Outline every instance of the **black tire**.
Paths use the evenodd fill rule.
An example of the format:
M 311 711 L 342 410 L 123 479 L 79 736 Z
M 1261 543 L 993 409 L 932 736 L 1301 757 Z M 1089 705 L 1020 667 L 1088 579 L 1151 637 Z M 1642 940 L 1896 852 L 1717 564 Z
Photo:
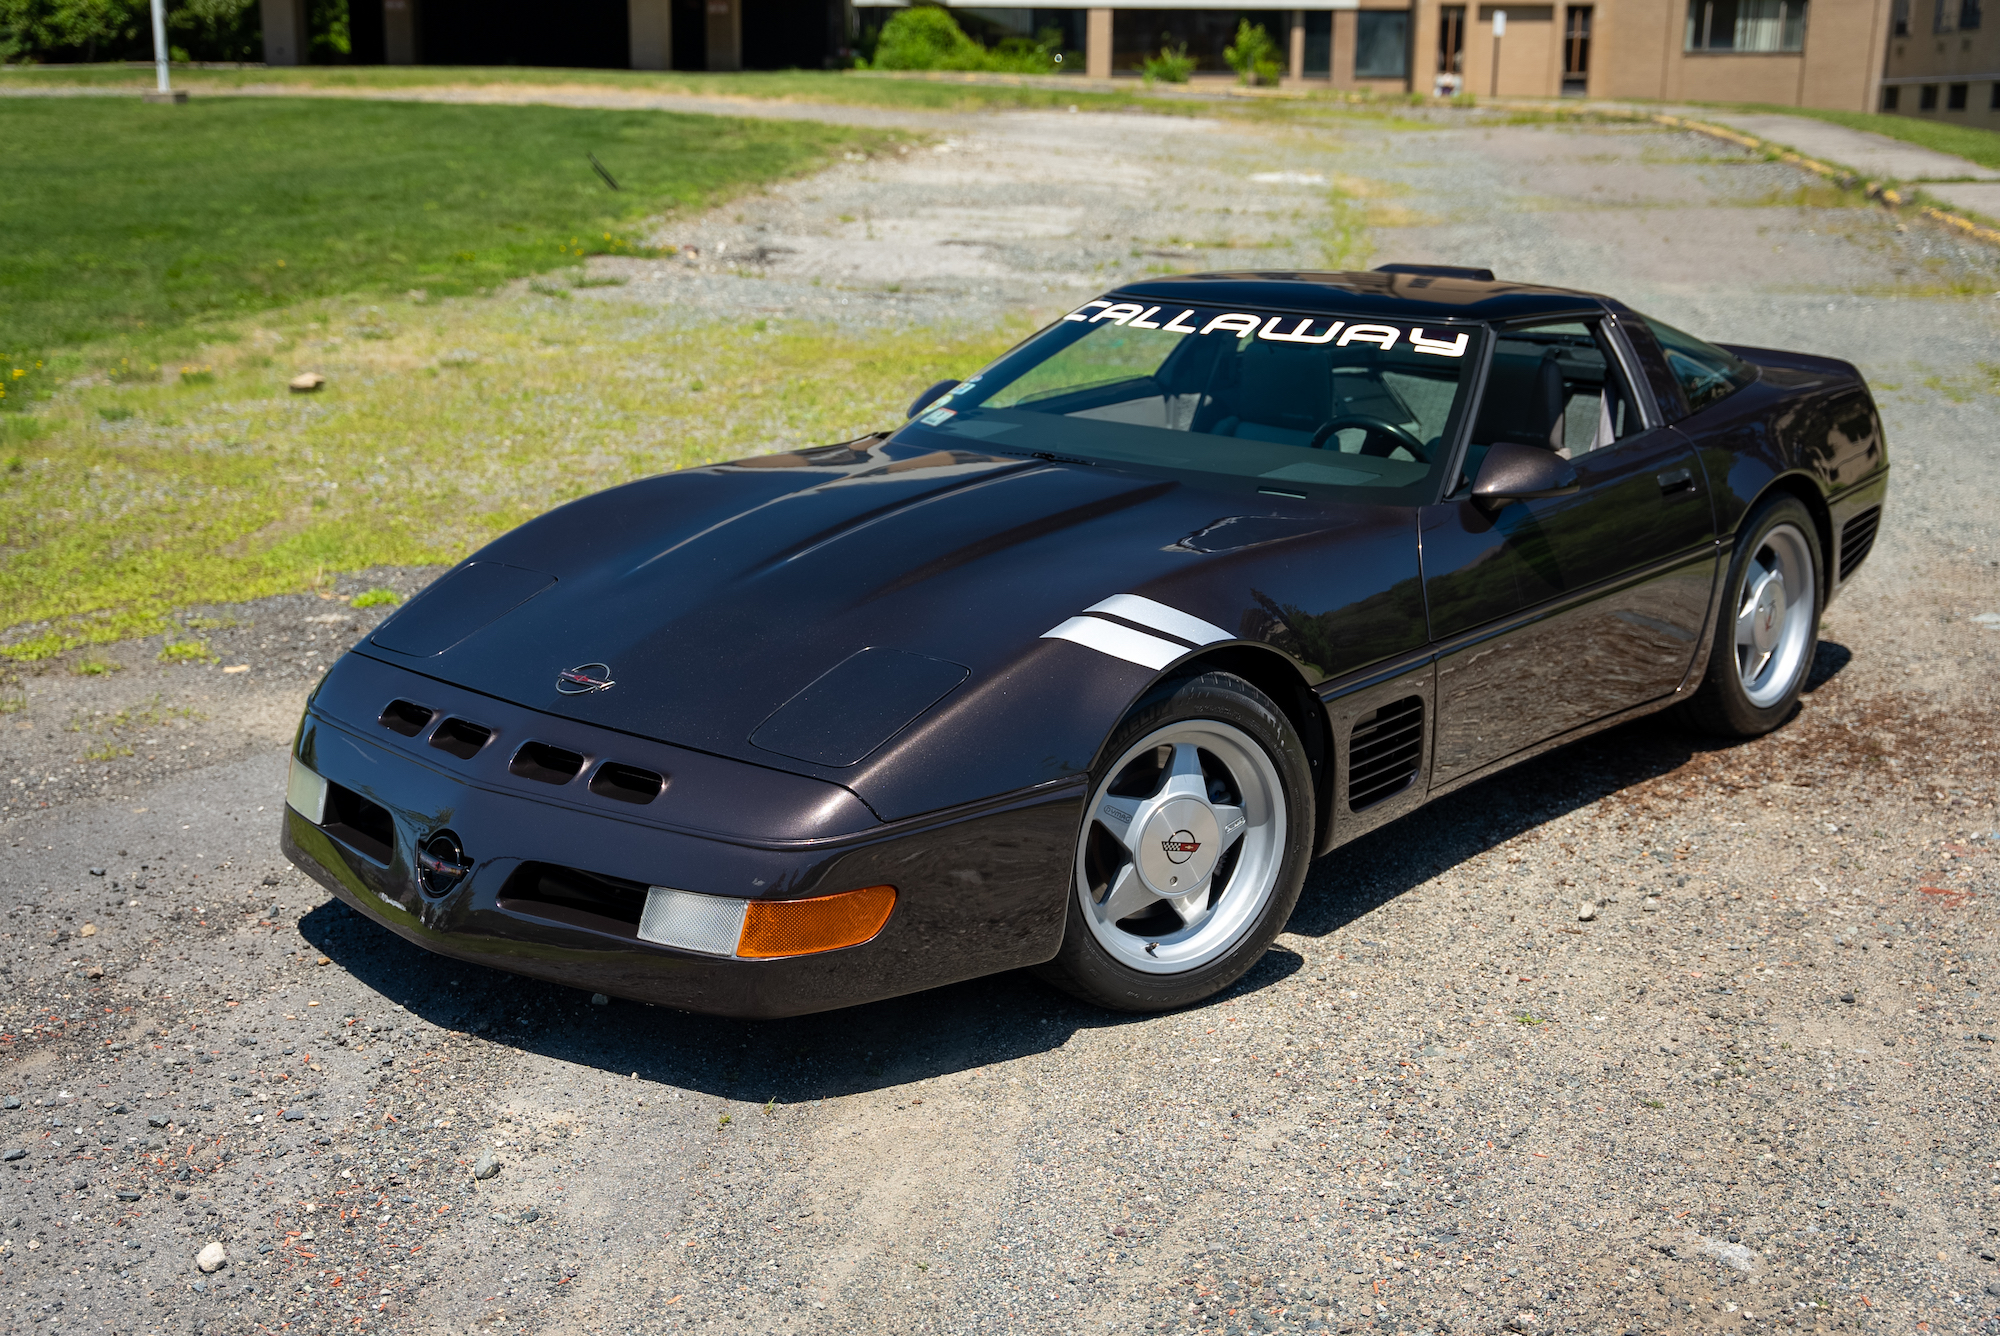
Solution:
M 1197 1003 L 1231 985 L 1261 959 L 1294 910 L 1310 860 L 1314 837 L 1315 808 L 1310 768 L 1300 736 L 1281 710 L 1251 683 L 1230 673 L 1211 672 L 1163 681 L 1141 698 L 1111 735 L 1091 784 L 1066 900 L 1067 914 L 1063 945 L 1055 958 L 1035 971 L 1047 982 L 1082 1000 L 1113 1010 L 1157 1013 Z M 1275 772 L 1277 796 L 1261 805 L 1267 813 L 1283 810 L 1283 834 L 1269 833 L 1258 865 L 1268 870 L 1254 879 L 1255 894 L 1236 902 L 1247 921 L 1216 948 L 1221 953 L 1180 972 L 1150 972 L 1122 962 L 1096 935 L 1105 930 L 1086 921 L 1085 841 L 1092 839 L 1093 807 L 1115 777 L 1108 772 L 1147 738 L 1184 725 L 1197 729 L 1222 725 L 1258 748 L 1270 768 L 1259 772 L 1266 780 Z M 1212 914 L 1221 915 L 1224 898 L 1250 886 L 1247 846 L 1254 831 L 1246 831 L 1236 846 L 1222 847 L 1209 865 L 1218 883 Z M 1204 767 L 1216 758 L 1203 751 Z
M 1720 737 L 1749 738 L 1769 733 L 1792 717 L 1811 670 L 1825 597 L 1823 547 L 1819 529 L 1806 505 L 1794 496 L 1782 494 L 1763 500 L 1746 518 L 1733 551 L 1705 675 L 1694 695 L 1682 706 L 1683 717 L 1696 728 Z M 1802 644 L 1795 646 L 1783 668 L 1782 681 L 1769 681 L 1755 696 L 1746 681 L 1736 634 L 1737 619 L 1763 562 L 1775 549 L 1788 544 L 1796 550 L 1790 559 L 1810 569 L 1811 596 L 1803 613 Z M 1790 534 L 1803 535 L 1803 544 L 1793 541 Z

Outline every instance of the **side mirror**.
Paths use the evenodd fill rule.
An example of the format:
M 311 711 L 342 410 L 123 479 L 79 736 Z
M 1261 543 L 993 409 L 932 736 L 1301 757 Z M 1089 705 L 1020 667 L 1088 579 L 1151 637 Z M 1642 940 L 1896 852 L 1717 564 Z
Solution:
M 1571 463 L 1547 449 L 1510 442 L 1500 442 L 1489 447 L 1472 487 L 1472 502 L 1482 510 L 1491 513 L 1514 501 L 1575 494 L 1579 487 L 1575 470 Z
M 931 386 L 917 396 L 906 413 L 906 418 L 914 418 L 933 403 L 940 397 L 960 384 L 958 379 L 945 379 Z

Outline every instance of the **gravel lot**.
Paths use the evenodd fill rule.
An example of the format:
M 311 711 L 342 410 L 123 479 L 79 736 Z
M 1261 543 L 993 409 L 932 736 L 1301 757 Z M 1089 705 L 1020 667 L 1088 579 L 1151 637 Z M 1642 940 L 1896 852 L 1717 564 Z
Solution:
M 1774 737 L 1728 748 L 1649 722 L 1544 758 L 1350 845 L 1316 865 L 1290 933 L 1228 997 L 1179 1015 L 1140 1019 L 1093 1013 L 1019 975 L 833 1015 L 751 1025 L 610 1002 L 425 956 L 332 903 L 274 853 L 286 744 L 309 682 L 378 616 L 344 600 L 376 584 L 414 591 L 433 571 L 364 571 L 317 595 L 197 611 L 217 664 L 160 665 L 157 640 L 72 657 L 25 676 L 0 722 L 0 1150 L 0 1328 L 31 1332 L 391 1331 L 1400 1332 L 2000 1331 L 2000 1136 L 1994 1113 L 2000 823 L 1994 754 L 2000 624 L 2000 466 L 1990 448 L 2000 281 L 1997 257 L 1696 137 L 1658 130 L 1449 123 L 1424 131 L 1057 114 L 939 119 L 940 148 L 841 167 L 662 233 L 696 256 L 619 265 L 629 284 L 590 291 L 661 322 L 744 308 L 851 325 L 940 324 L 1051 308 L 1145 266 L 1318 264 L 1350 210 L 1366 210 L 1378 258 L 1478 260 L 1512 276 L 1602 289 L 1699 333 L 1850 357 L 1876 382 L 1899 467 L 1891 519 L 1863 577 L 1834 609 L 1803 713 Z M 80 677 L 84 657 L 123 667 Z

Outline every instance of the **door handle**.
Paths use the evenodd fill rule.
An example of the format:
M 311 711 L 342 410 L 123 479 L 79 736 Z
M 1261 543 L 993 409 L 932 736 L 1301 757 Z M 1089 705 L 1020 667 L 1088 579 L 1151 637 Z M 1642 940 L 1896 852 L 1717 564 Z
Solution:
M 1693 494 L 1697 489 L 1690 469 L 1683 467 L 1658 474 L 1657 479 L 1662 495 L 1667 498 Z

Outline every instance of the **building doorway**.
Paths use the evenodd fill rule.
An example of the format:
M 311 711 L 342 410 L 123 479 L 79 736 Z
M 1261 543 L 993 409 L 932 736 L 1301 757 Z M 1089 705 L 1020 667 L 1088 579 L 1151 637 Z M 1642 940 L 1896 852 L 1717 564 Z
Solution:
M 1446 5 L 1440 9 L 1439 38 L 1433 92 L 1435 96 L 1453 96 L 1463 92 L 1466 7 L 1462 5 Z
M 1562 92 L 1565 96 L 1584 96 L 1587 92 L 1593 6 L 1573 6 L 1565 10 L 1564 61 Z

